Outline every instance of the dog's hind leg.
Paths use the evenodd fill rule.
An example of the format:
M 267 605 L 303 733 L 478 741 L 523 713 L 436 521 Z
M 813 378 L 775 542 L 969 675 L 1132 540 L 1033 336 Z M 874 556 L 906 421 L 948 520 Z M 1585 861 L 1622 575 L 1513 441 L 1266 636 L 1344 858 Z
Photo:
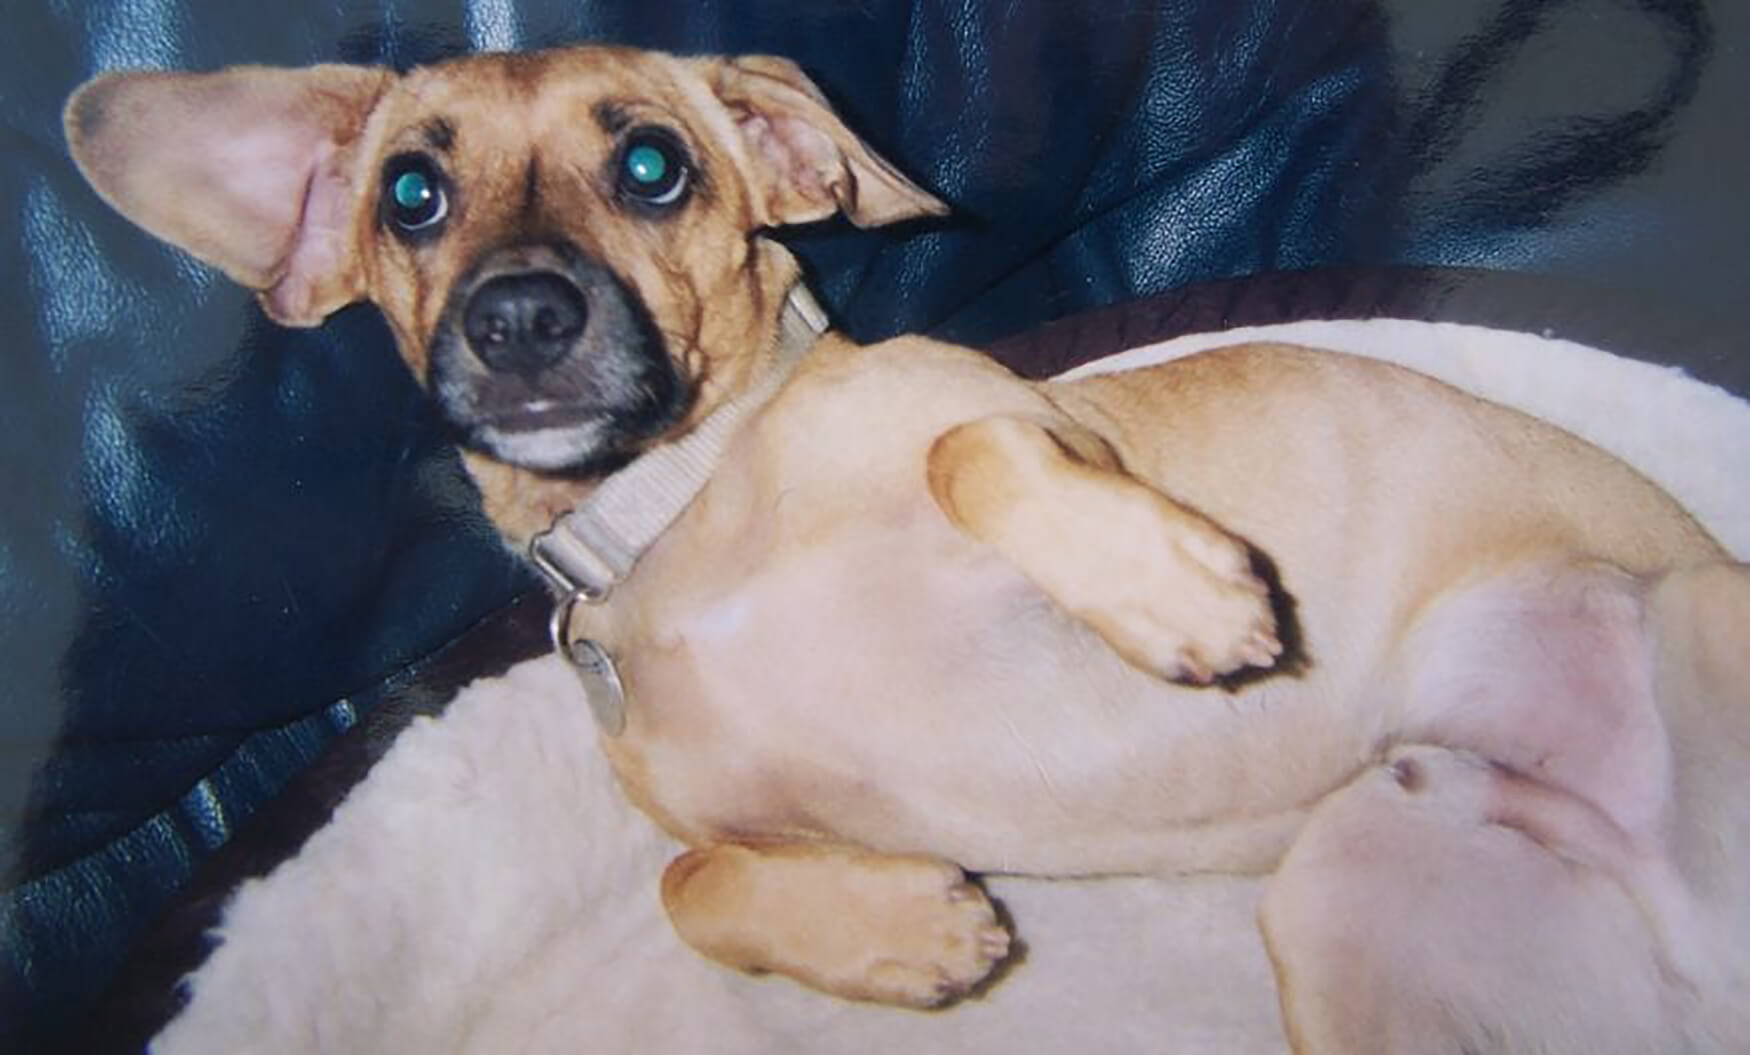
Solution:
M 1401 746 L 1318 805 L 1266 890 L 1259 915 L 1278 973 L 1285 1023 L 1300 1052 L 1740 1052 L 1750 1035 L 1744 898 L 1747 821 L 1742 792 L 1750 773 L 1750 573 L 1722 563 L 1669 576 L 1649 585 L 1602 565 L 1524 566 L 1452 592 L 1421 616 L 1401 646 L 1403 681 L 1381 689 L 1403 694 Z
M 928 456 L 928 482 L 935 501 L 960 529 L 996 549 L 1065 609 L 1089 625 L 1134 666 L 1163 677 L 1199 683 L 1246 666 L 1269 667 L 1281 652 L 1267 588 L 1255 574 L 1247 545 L 1205 518 L 1125 472 L 1107 443 L 1072 421 L 996 415 L 959 426 L 936 439 Z
M 938 1006 L 964 994 L 1008 954 L 1009 937 L 984 893 L 954 865 L 931 857 L 881 854 L 844 845 L 805 843 L 746 845 L 725 843 L 693 850 L 670 863 L 662 882 L 663 901 L 678 934 L 695 949 L 726 965 L 754 973 L 775 972 L 841 997 L 923 1008 Z
M 1605 819 L 1580 799 L 1511 776 L 1489 762 L 1438 747 L 1402 748 L 1320 804 L 1265 892 L 1259 916 L 1277 976 L 1284 1027 L 1298 1055 L 1404 1055 L 1521 1052 L 1623 1055 L 1686 1050 L 1675 1031 L 1669 968 L 1642 899 L 1647 889 L 1621 880 L 1633 872 Z

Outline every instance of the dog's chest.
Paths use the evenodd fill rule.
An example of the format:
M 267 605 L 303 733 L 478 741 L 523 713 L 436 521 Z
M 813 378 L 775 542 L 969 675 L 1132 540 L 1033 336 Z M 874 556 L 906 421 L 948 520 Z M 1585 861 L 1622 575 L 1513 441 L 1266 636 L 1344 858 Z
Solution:
M 854 513 L 824 517 L 824 482 L 793 479 L 755 499 L 734 496 L 746 515 L 734 531 L 706 531 L 688 518 L 616 596 L 600 636 L 618 658 L 628 698 L 627 727 L 606 746 L 631 797 L 678 835 L 698 840 L 745 837 L 831 837 L 890 851 L 933 850 L 980 868 L 1054 872 L 1086 857 L 1113 871 L 1142 870 L 1162 831 L 1230 809 L 1234 796 L 1257 796 L 1256 781 L 1219 761 L 1258 741 L 1267 703 L 1179 697 L 1196 694 L 1144 675 L 1122 661 L 1094 632 L 1058 608 L 1008 563 L 951 527 L 923 487 L 872 471 L 862 478 Z
M 648 790 L 690 828 L 845 830 L 856 813 L 893 810 L 895 760 L 916 755 L 918 739 L 940 729 L 945 715 L 962 724 L 980 713 L 972 688 L 980 679 L 1022 675 L 1030 661 L 1007 654 L 1029 607 L 1045 604 L 1015 572 L 955 534 L 919 486 L 912 496 L 866 490 L 856 518 L 828 524 L 806 490 L 790 490 L 775 514 L 750 519 L 736 532 L 696 531 L 683 552 L 653 552 L 630 592 L 619 598 L 608 644 L 618 658 L 628 700 L 627 745 L 646 760 Z M 1044 612 L 1047 634 L 1058 616 Z M 1036 657 L 1052 654 L 1042 641 Z

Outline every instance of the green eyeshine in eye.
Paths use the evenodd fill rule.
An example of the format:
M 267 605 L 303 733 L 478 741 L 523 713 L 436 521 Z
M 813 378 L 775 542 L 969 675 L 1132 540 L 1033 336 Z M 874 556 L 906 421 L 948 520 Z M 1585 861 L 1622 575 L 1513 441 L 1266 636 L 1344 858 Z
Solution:
M 397 205 L 408 210 L 418 210 L 428 204 L 434 193 L 431 182 L 425 173 L 415 170 L 404 172 L 395 179 L 392 188 L 392 193 Z
M 662 183 L 668 174 L 669 161 L 664 152 L 656 147 L 648 145 L 637 145 L 628 151 L 625 157 L 624 164 L 627 173 L 635 182 L 645 185 L 654 185 Z

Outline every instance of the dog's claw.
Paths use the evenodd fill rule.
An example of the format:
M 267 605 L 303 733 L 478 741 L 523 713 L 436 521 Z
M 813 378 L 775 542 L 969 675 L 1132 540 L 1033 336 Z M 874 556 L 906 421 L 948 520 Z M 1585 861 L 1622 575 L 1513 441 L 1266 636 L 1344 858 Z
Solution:
M 1253 634 L 1239 652 L 1247 665 L 1258 668 L 1266 668 L 1272 666 L 1283 652 L 1283 647 L 1279 639 L 1273 634 L 1261 631 Z
M 1199 685 L 1207 685 L 1213 681 L 1214 673 L 1207 664 L 1203 663 L 1200 658 L 1189 652 L 1184 652 L 1180 654 L 1173 680 Z
M 1190 649 L 1181 650 L 1168 674 L 1170 680 L 1201 686 L 1213 683 L 1218 675 L 1228 673 L 1241 667 L 1268 668 L 1274 665 L 1283 652 L 1283 645 L 1277 636 L 1266 628 L 1253 632 L 1233 649 L 1233 659 L 1218 670 L 1200 654 Z

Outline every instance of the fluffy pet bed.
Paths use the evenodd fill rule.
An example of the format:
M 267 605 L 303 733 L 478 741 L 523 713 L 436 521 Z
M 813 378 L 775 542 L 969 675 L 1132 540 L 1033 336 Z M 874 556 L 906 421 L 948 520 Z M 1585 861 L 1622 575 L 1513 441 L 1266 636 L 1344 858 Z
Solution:
M 1251 919 L 1261 880 L 1228 878 L 1053 881 L 997 877 L 988 886 L 1014 916 L 1025 954 L 984 996 L 929 1014 L 852 1005 L 805 991 L 785 980 L 745 978 L 710 964 L 679 944 L 657 904 L 657 876 L 678 848 L 624 802 L 595 746 L 595 731 L 575 678 L 553 658 L 539 658 L 466 688 L 439 718 L 418 718 L 296 857 L 235 895 L 222 926 L 223 942 L 190 980 L 192 1002 L 157 1040 L 158 1053 L 435 1052 L 841 1053 L 908 1052 L 1283 1052 L 1271 973 Z M 1378 319 L 1255 327 L 1189 336 L 1106 358 L 1081 370 L 1118 370 L 1252 337 L 1297 341 L 1392 359 L 1554 421 L 1617 453 L 1665 485 L 1738 554 L 1750 553 L 1750 491 L 1731 472 L 1735 452 L 1750 450 L 1750 405 L 1681 373 L 1546 336 L 1471 325 Z

